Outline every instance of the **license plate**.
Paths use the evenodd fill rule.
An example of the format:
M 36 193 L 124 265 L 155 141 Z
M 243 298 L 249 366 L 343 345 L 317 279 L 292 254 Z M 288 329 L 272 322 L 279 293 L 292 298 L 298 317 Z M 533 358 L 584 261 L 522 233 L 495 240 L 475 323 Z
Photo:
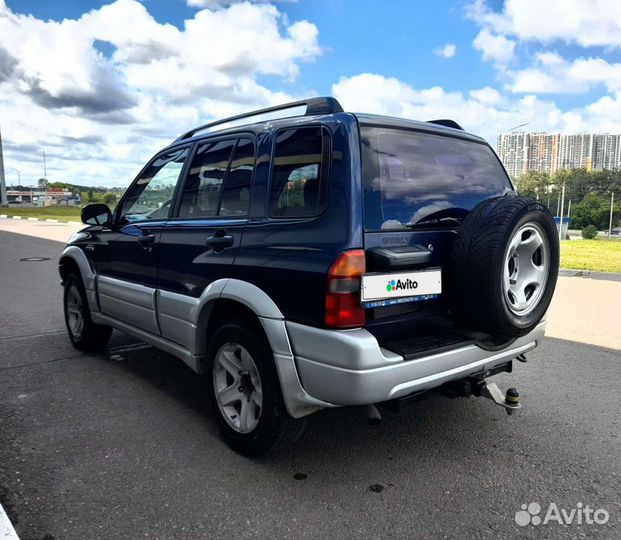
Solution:
M 420 297 L 435 297 L 442 293 L 441 274 L 441 269 L 412 272 L 378 273 L 363 275 L 361 285 L 361 301 L 365 303 L 380 300 L 404 299 L 409 297 L 413 300 L 426 299 Z

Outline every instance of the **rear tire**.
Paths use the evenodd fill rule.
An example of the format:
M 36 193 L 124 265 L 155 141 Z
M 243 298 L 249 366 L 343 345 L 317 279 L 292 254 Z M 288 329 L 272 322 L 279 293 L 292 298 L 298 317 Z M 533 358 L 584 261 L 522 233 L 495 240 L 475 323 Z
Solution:
M 457 322 L 464 327 L 478 331 L 483 331 L 495 337 L 514 338 L 531 332 L 545 315 L 554 293 L 559 267 L 559 248 L 558 233 L 553 219 L 547 208 L 532 198 L 517 196 L 504 196 L 483 201 L 469 213 L 462 224 L 452 252 L 448 280 L 451 311 Z
M 256 456 L 275 448 L 292 444 L 301 436 L 307 419 L 294 419 L 286 412 L 272 351 L 266 339 L 253 324 L 240 320 L 225 323 L 216 331 L 210 342 L 207 358 L 208 391 L 209 399 L 219 428 L 227 444 L 236 451 L 246 456 Z
M 95 324 L 92 320 L 87 301 L 85 288 L 79 275 L 75 274 L 71 274 L 65 279 L 63 300 L 65 321 L 69 337 L 74 347 L 83 351 L 94 351 L 103 349 L 108 342 L 112 332 L 112 328 L 106 326 Z

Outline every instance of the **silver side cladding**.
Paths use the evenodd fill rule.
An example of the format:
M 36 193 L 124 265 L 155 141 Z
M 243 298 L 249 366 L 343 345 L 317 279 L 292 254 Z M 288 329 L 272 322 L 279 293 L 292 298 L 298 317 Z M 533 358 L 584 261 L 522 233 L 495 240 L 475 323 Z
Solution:
M 105 276 L 97 276 L 97 288 L 100 307 L 102 313 L 143 329 L 154 334 L 160 334 L 156 313 L 155 300 L 155 289 L 139 284 L 129 282 Z

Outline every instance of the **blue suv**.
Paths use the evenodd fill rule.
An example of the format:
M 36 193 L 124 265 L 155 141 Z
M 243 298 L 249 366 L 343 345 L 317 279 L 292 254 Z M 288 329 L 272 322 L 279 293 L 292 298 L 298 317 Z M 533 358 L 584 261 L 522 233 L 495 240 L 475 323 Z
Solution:
M 487 377 L 512 369 L 512 361 L 536 347 L 545 334 L 544 317 L 555 287 L 559 260 L 557 231 L 548 209 L 533 199 L 518 196 L 500 161 L 487 143 L 448 119 L 424 122 L 345 112 L 334 98 L 315 98 L 221 120 L 190 130 L 152 158 L 126 191 L 113 212 L 104 204 L 89 204 L 81 210 L 85 228 L 70 240 L 59 262 L 67 330 L 74 346 L 85 351 L 104 347 L 114 327 L 177 357 L 206 378 L 205 389 L 226 442 L 238 451 L 252 456 L 299 437 L 306 416 L 323 408 L 366 404 L 371 419 L 380 417 L 375 405 L 393 408 L 434 388 L 447 394 L 487 396 L 510 412 L 520 406 L 514 388 L 504 395 Z

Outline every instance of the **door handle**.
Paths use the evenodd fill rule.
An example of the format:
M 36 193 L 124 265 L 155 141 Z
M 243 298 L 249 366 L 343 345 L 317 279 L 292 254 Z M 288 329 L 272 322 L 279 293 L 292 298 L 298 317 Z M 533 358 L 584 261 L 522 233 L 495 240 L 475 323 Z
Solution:
M 155 235 L 151 234 L 148 234 L 140 236 L 137 239 L 143 248 L 144 249 L 151 249 L 152 246 L 155 242 Z
M 205 241 L 206 245 L 214 250 L 214 252 L 221 252 L 224 248 L 232 246 L 234 243 L 234 239 L 232 235 L 225 234 L 227 233 L 223 229 L 222 231 L 218 231 L 213 235 L 207 237 Z

